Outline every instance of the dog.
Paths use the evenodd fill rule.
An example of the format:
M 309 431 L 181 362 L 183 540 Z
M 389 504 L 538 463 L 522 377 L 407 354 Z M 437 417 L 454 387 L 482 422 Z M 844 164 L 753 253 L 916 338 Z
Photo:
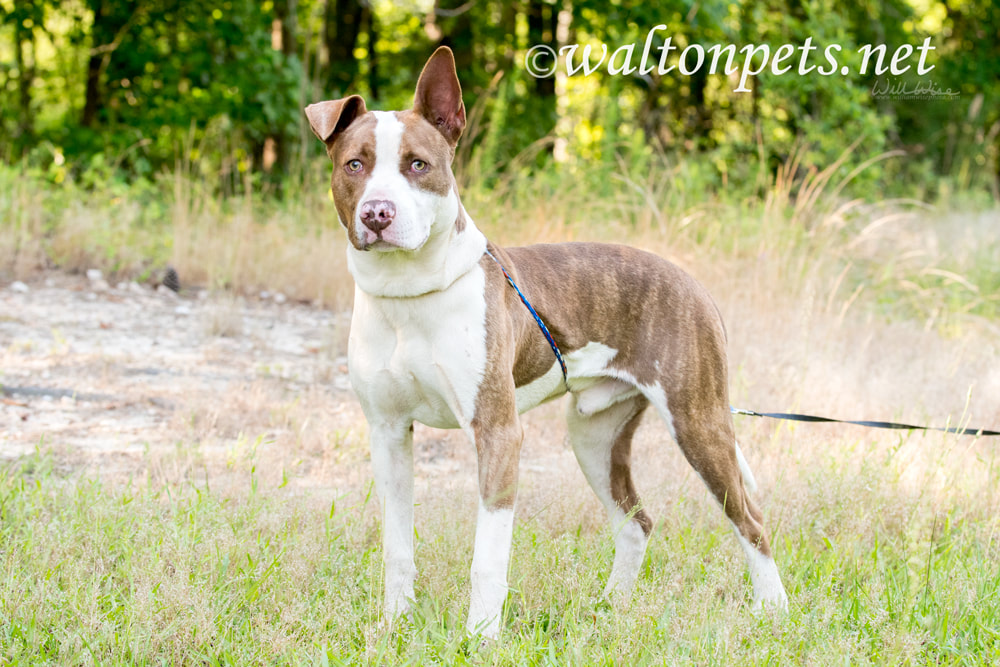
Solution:
M 414 595 L 414 547 L 413 422 L 439 428 L 462 428 L 477 450 L 479 505 L 472 564 L 468 632 L 497 638 L 507 586 L 522 427 L 520 413 L 569 392 L 568 427 L 572 448 L 588 482 L 610 514 L 616 551 L 604 595 L 611 600 L 629 596 L 643 561 L 652 526 L 633 484 L 630 469 L 632 437 L 646 408 L 653 406 L 688 460 L 721 505 L 747 558 L 755 605 L 787 609 L 787 597 L 773 559 L 761 513 L 748 494 L 755 482 L 736 441 L 728 398 L 725 330 L 719 311 L 705 289 L 681 269 L 658 256 L 626 246 L 570 242 L 503 249 L 487 241 L 461 203 L 451 163 L 467 120 L 453 54 L 442 46 L 426 62 L 416 86 L 413 109 L 402 111 L 368 111 L 360 95 L 312 104 L 304 109 L 312 130 L 324 144 L 333 164 L 331 187 L 336 211 L 349 239 L 347 265 L 356 285 L 348 355 L 349 375 L 369 426 L 372 467 L 383 517 L 384 617 L 388 623 L 408 611 Z M 537 311 L 545 336 L 527 303 Z

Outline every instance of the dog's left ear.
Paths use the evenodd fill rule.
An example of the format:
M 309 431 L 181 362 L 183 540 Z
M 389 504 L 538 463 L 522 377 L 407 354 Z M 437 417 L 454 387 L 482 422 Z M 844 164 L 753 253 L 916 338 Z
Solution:
M 338 100 L 320 102 L 308 105 L 304 110 L 312 130 L 317 137 L 330 147 L 340 133 L 344 131 L 355 119 L 366 113 L 366 106 L 363 98 L 357 95 L 352 95 L 348 97 Z
M 419 78 L 414 99 L 414 110 L 439 130 L 453 148 L 457 143 L 466 125 L 466 115 L 453 54 L 450 48 L 443 46 L 438 48 L 426 63 Z

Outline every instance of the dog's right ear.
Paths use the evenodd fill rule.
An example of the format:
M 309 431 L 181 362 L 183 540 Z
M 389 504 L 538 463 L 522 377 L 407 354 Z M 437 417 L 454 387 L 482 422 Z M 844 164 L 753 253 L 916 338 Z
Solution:
M 341 133 L 357 118 L 367 112 L 364 99 L 357 95 L 353 95 L 339 100 L 325 101 L 311 104 L 304 109 L 311 128 L 315 135 L 329 147 L 333 144 L 337 137 Z

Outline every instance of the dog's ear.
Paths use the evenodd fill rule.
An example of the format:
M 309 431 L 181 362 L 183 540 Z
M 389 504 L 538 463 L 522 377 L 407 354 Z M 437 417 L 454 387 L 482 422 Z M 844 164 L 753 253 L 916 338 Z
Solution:
M 345 130 L 356 118 L 366 113 L 366 106 L 364 101 L 359 95 L 353 95 L 339 100 L 325 101 L 311 104 L 304 109 L 311 128 L 315 135 L 329 147 L 333 144 L 339 134 Z
M 450 48 L 443 46 L 438 48 L 426 63 L 417 83 L 413 109 L 439 130 L 452 147 L 456 145 L 465 127 L 466 115 L 453 54 Z

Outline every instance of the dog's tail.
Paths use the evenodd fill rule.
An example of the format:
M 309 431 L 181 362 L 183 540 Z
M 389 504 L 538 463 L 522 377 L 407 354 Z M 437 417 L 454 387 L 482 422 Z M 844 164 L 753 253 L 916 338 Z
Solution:
M 737 460 L 747 491 L 752 494 L 756 492 L 757 488 L 757 484 L 753 474 L 743 454 L 738 442 L 735 442 L 735 449 Z

